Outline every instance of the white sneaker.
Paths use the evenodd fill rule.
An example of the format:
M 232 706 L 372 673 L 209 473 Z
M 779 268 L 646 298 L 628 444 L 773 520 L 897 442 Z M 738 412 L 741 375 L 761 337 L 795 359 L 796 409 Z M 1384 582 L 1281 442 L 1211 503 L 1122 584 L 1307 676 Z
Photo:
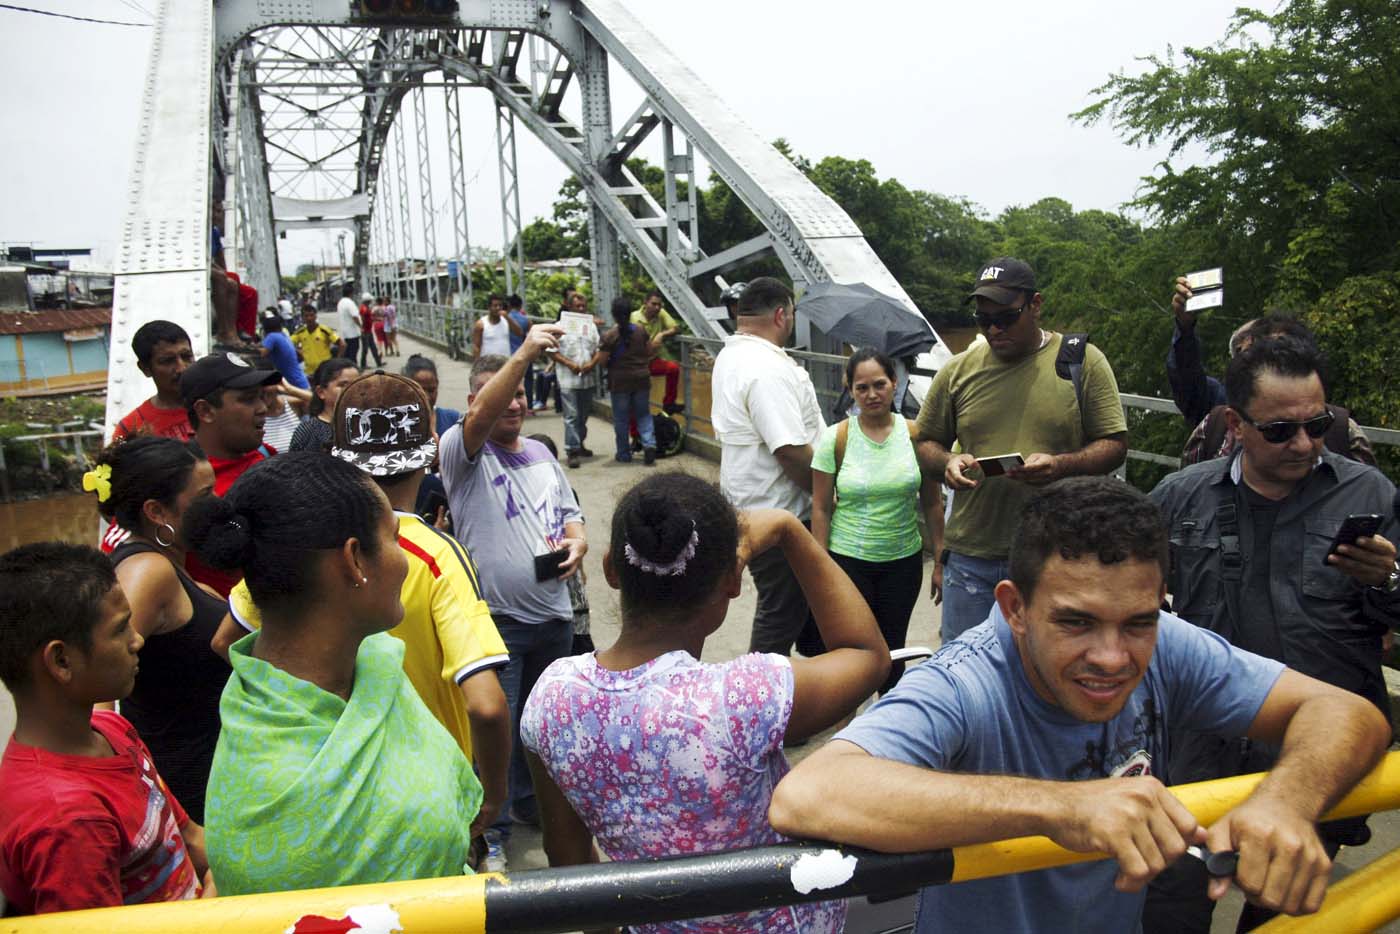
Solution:
M 487 872 L 505 872 L 507 867 L 507 860 L 502 839 L 499 832 L 494 830 L 486 830 L 484 834 L 487 850 L 484 867 Z

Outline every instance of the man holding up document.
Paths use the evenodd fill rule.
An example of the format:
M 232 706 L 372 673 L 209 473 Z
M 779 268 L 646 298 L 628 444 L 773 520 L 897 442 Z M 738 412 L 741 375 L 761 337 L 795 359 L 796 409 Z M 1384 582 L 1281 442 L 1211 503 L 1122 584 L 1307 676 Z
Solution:
M 976 302 L 975 320 L 983 337 L 938 371 L 918 417 L 917 447 L 922 468 L 941 472 L 954 494 L 945 540 L 941 637 L 945 643 L 985 620 L 993 606 L 995 584 L 1008 577 L 1006 556 L 1020 510 L 1039 487 L 1067 476 L 1109 473 L 1125 461 L 1126 426 L 1114 374 L 1105 356 L 1082 335 L 1063 335 L 1040 328 L 1042 300 L 1030 265 L 1009 256 L 985 263 L 968 298 Z

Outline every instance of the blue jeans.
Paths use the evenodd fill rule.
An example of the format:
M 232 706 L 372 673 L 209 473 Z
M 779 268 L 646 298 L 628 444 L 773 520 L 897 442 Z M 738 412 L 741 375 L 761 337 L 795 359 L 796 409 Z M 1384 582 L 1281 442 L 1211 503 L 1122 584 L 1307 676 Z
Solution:
M 563 403 L 563 417 L 565 429 L 565 453 L 580 450 L 584 445 L 587 434 L 587 421 L 595 391 L 594 387 L 573 389 L 561 389 L 561 396 Z
M 612 418 L 615 432 L 616 456 L 619 461 L 631 460 L 630 434 L 629 427 L 634 418 L 644 448 L 656 449 L 653 418 L 650 409 L 650 389 L 623 392 L 611 391 Z
M 950 552 L 944 570 L 942 616 L 940 631 L 942 641 L 946 644 L 967 630 L 985 621 L 995 601 L 994 590 L 997 583 L 1009 577 L 1008 561 L 986 559 Z
M 525 702 L 544 669 L 554 661 L 569 655 L 572 644 L 572 621 L 560 619 L 538 624 L 522 623 L 504 615 L 492 614 L 510 657 L 508 665 L 498 672 L 512 718 L 512 750 L 509 773 L 508 799 L 501 816 L 493 826 L 505 838 L 509 837 L 512 824 L 510 809 L 523 804 L 526 811 L 534 807 L 534 791 L 520 739 L 520 716 Z

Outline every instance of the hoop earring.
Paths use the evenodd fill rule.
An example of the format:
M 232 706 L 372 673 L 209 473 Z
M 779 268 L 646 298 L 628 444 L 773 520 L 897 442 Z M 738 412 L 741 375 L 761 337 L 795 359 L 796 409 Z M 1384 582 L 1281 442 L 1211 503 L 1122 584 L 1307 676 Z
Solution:
M 171 547 L 175 544 L 176 536 L 176 530 L 168 523 L 164 523 L 156 529 L 155 540 L 160 547 Z M 161 529 L 168 529 L 171 540 L 168 542 L 161 540 L 159 533 Z

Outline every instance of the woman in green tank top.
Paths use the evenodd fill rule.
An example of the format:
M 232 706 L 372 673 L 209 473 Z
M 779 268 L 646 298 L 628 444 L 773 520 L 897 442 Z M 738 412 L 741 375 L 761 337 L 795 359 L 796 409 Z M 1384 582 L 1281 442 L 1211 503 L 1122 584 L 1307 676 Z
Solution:
M 923 543 L 917 523 L 918 509 L 925 513 L 931 551 L 936 555 L 942 547 L 943 516 L 939 478 L 922 476 L 915 456 L 912 424 L 891 412 L 896 381 L 892 359 L 870 346 L 853 353 L 846 365 L 846 383 L 860 410 L 859 415 L 827 428 L 817 443 L 812 459 L 812 531 L 865 597 L 891 650 L 904 646 L 910 618 L 921 588 Z M 941 581 L 936 564 L 930 596 L 941 601 Z M 895 665 L 881 692 L 889 690 L 902 672 L 902 665 Z

